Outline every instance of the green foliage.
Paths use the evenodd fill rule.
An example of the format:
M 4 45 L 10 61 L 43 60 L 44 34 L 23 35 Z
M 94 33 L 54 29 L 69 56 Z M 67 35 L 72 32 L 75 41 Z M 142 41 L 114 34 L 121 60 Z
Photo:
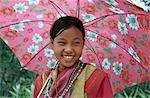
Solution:
M 10 91 L 10 92 L 12 96 L 12 98 L 32 98 L 33 94 L 33 89 L 34 85 L 32 84 L 31 83 L 31 88 L 24 87 L 26 86 L 24 85 L 17 84 L 14 88 L 13 86 L 13 91 Z
M 27 70 L 23 69 L 20 64 L 18 60 L 14 55 L 12 52 L 4 42 L 0 39 L 0 96 L 4 96 L 0 98 L 14 97 L 12 98 L 31 98 L 31 88 L 33 87 L 33 83 L 36 77 L 36 74 Z M 15 97 L 16 95 L 20 97 Z M 27 97 L 28 96 L 30 97 Z
M 132 87 L 127 88 L 124 90 L 115 95 L 115 98 L 150 98 L 150 81 L 147 81 L 147 82 L 136 85 Z

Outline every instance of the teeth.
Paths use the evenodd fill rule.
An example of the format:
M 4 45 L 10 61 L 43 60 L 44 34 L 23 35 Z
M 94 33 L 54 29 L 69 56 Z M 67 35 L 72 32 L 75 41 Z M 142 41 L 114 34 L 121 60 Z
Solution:
M 72 56 L 64 56 L 64 58 L 68 59 L 72 59 L 74 57 Z

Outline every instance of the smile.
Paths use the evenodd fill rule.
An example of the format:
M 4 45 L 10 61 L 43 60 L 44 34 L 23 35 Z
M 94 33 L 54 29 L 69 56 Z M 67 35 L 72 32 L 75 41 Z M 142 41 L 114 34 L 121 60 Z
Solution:
M 69 61 L 73 60 L 74 56 L 63 56 L 64 59 L 68 61 Z

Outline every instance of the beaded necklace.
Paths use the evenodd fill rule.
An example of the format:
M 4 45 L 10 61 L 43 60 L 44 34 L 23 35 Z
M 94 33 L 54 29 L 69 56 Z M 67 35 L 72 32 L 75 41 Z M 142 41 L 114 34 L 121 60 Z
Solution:
M 71 75 L 70 79 L 63 92 L 59 97 L 59 98 L 63 98 L 70 89 L 71 91 L 71 89 L 73 85 L 73 84 L 81 72 L 82 70 L 85 66 L 85 64 L 80 61 L 79 62 L 77 66 Z
M 64 91 L 62 93 L 58 98 L 64 98 L 66 94 L 70 91 L 71 93 L 72 87 L 73 87 L 73 84 L 85 66 L 87 64 L 83 63 L 81 61 L 78 62 L 78 64 L 75 69 L 72 73 L 70 77 L 69 81 L 65 87 Z M 46 95 L 45 98 L 52 98 L 49 96 L 48 91 Z M 49 82 L 52 83 L 53 80 L 52 80 L 51 75 L 49 79 Z M 51 85 L 49 85 L 50 88 L 51 88 Z M 48 86 L 48 85 L 47 85 Z

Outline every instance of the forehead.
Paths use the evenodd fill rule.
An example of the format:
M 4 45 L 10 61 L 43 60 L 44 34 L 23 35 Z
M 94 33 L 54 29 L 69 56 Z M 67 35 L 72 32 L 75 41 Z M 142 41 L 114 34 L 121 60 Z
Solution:
M 81 31 L 77 28 L 73 26 L 74 27 L 71 27 L 67 29 L 66 29 L 58 35 L 55 39 L 67 39 L 65 40 L 70 39 L 83 39 L 83 36 Z

